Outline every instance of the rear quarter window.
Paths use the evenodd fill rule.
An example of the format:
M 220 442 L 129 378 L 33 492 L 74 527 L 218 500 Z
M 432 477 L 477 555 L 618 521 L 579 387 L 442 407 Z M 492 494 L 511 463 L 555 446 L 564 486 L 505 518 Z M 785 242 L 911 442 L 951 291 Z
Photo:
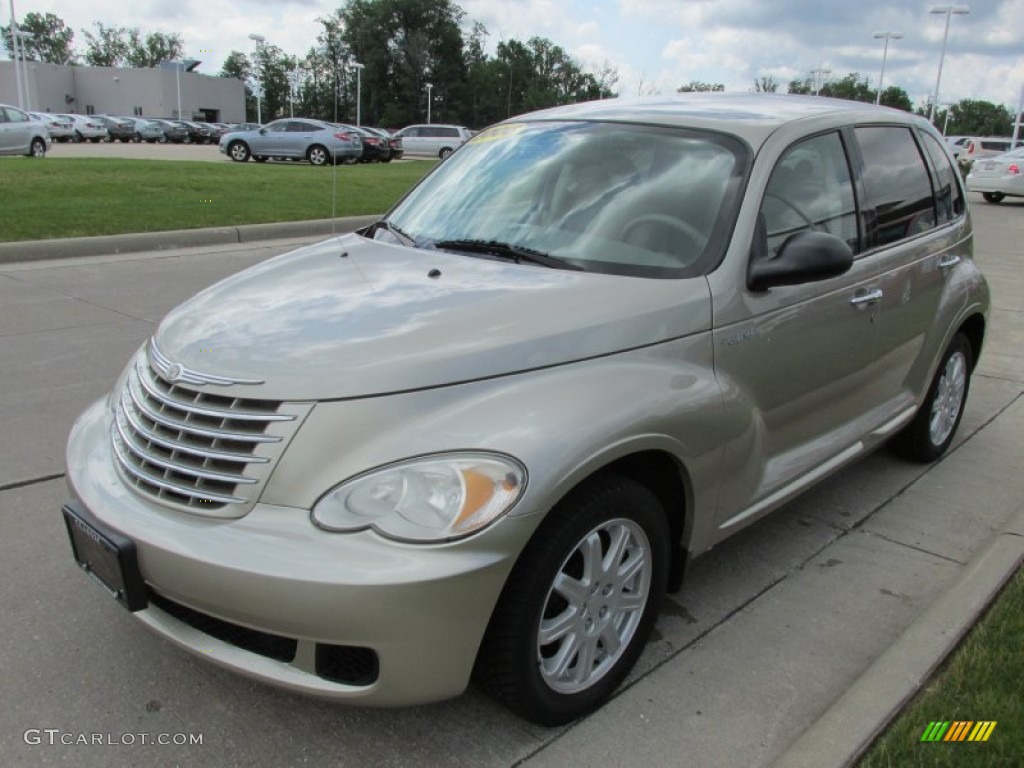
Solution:
M 961 216 L 965 211 L 964 199 L 959 180 L 959 175 L 952 165 L 947 154 L 938 141 L 931 134 L 921 133 L 922 139 L 925 149 L 931 160 L 935 173 L 935 192 L 936 210 L 939 223 L 945 223 Z

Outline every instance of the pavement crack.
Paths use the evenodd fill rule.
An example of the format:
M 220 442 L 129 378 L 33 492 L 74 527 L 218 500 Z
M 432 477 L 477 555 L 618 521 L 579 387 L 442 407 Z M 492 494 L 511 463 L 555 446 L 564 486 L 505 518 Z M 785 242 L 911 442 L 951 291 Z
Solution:
M 0 484 L 0 492 L 22 488 L 58 479 L 65 477 L 65 473 L 58 473 L 35 478 L 8 483 Z
M 956 564 L 966 566 L 967 562 L 912 544 L 897 539 L 877 532 L 865 529 L 858 532 L 864 535 L 872 536 L 891 543 Z

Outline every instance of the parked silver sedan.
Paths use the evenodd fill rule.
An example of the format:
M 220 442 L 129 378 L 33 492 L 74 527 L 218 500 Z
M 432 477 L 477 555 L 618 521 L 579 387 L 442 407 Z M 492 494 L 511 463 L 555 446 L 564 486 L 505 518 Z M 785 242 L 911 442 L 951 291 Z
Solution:
M 61 116 L 47 113 L 37 112 L 28 112 L 31 117 L 43 123 L 46 127 L 51 140 L 61 142 L 73 140 L 75 138 L 73 124 L 71 120 Z
M 45 125 L 22 110 L 12 106 L 0 104 L 0 155 L 25 155 L 43 158 L 51 145 L 49 134 Z
M 1007 197 L 1024 197 L 1024 148 L 1020 148 L 995 157 L 983 157 L 975 160 L 966 180 L 967 186 L 970 191 L 980 192 L 985 200 L 990 203 L 999 203 Z
M 255 161 L 263 162 L 270 158 L 304 159 L 317 166 L 343 161 L 348 158 L 359 159 L 362 155 L 362 142 L 360 136 L 354 132 L 319 120 L 295 118 L 277 120 L 255 130 L 227 133 L 219 139 L 219 150 L 236 162 L 246 162 L 251 156 Z

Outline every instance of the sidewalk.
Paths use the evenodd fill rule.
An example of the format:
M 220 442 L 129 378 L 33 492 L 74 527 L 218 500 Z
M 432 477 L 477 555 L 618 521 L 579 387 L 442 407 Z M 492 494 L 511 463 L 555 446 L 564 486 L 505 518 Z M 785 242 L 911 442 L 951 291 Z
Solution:
M 353 231 L 376 221 L 379 215 L 272 223 L 201 229 L 178 230 L 80 238 L 58 238 L 46 240 L 7 242 L 0 243 L 0 264 L 30 261 L 178 249 L 223 244 L 253 243 L 271 240 L 338 234 Z

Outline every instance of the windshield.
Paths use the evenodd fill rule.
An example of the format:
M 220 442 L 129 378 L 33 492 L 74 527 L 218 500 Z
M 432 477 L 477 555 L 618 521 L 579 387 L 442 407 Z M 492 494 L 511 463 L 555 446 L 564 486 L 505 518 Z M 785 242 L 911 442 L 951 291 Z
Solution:
M 591 271 L 654 277 L 688 277 L 713 269 L 724 253 L 739 203 L 742 178 L 748 164 L 747 146 L 733 137 L 703 131 L 613 123 L 581 122 L 504 123 L 477 135 L 437 168 L 394 209 L 387 222 L 421 247 L 464 241 L 496 242 L 552 256 Z

